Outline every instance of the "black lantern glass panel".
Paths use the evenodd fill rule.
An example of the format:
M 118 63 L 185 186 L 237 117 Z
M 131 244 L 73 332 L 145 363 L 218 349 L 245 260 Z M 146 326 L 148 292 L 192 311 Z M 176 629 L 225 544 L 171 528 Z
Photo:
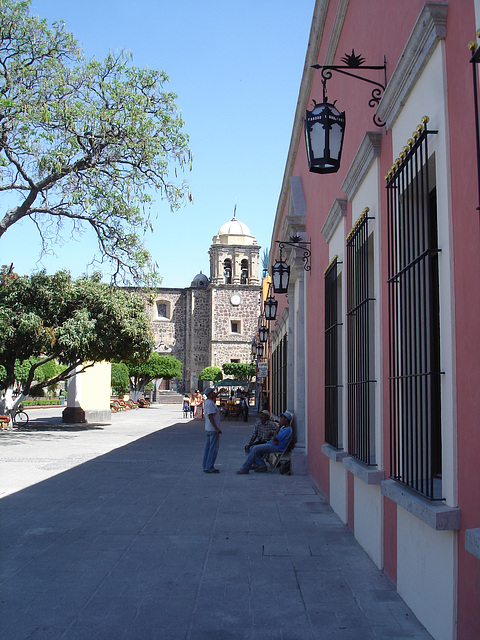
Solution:
M 269 330 L 267 326 L 263 325 L 259 327 L 259 337 L 261 342 L 263 343 L 267 342 L 268 338 Z
M 340 166 L 340 161 L 343 144 L 343 139 L 345 127 L 345 112 L 340 113 L 335 106 L 326 102 L 315 105 L 312 111 L 306 111 L 305 127 L 305 135 L 309 171 L 323 174 L 337 172 Z
M 277 308 L 278 306 L 278 301 L 274 298 L 270 296 L 266 299 L 264 304 L 265 318 L 270 321 L 276 319 Z
M 284 260 L 280 259 L 273 265 L 272 270 L 272 279 L 273 289 L 275 293 L 287 293 L 289 281 L 290 273 L 290 268 Z
M 264 345 L 261 343 L 257 343 L 257 357 L 261 358 L 263 357 L 264 349 Z

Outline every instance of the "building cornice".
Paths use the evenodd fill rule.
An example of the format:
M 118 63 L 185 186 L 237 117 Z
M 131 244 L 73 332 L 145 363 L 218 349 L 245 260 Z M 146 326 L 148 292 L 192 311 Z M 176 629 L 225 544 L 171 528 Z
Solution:
M 367 131 L 355 155 L 342 184 L 342 189 L 347 196 L 347 200 L 352 200 L 357 190 L 370 168 L 374 158 L 380 156 L 381 148 L 382 133 Z
M 327 242 L 329 242 L 334 234 L 340 222 L 347 212 L 347 200 L 337 198 L 334 202 L 326 219 L 322 227 L 321 232 L 324 236 Z
M 446 25 L 448 9 L 448 3 L 434 2 L 426 2 L 423 7 L 385 91 L 377 110 L 377 116 L 386 123 L 387 128 L 391 129 L 399 114 L 439 41 L 446 38 Z

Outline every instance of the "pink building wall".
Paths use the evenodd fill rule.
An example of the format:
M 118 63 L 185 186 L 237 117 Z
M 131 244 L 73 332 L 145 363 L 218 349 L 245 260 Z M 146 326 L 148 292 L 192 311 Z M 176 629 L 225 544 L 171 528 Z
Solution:
M 465 550 L 465 530 L 480 527 L 480 489 L 479 466 L 480 442 L 480 335 L 477 324 L 480 312 L 480 212 L 475 209 L 480 204 L 477 186 L 473 88 L 471 64 L 465 62 L 471 57 L 466 48 L 468 42 L 475 39 L 475 19 L 473 2 L 454 2 L 449 4 L 446 57 L 448 80 L 448 102 L 450 137 L 451 182 L 453 213 L 454 276 L 455 302 L 457 409 L 458 502 L 462 515 L 462 527 L 459 533 L 458 552 L 458 639 L 480 637 L 480 561 Z
M 477 176 L 472 79 L 468 42 L 475 37 L 474 0 L 449 0 L 448 5 L 447 34 L 445 42 L 450 163 L 452 230 L 451 242 L 453 259 L 451 283 L 454 292 L 456 416 L 457 420 L 456 455 L 458 506 L 461 511 L 461 529 L 458 535 L 458 582 L 457 587 L 458 617 L 457 640 L 472 640 L 480 635 L 480 560 L 465 550 L 465 530 L 480 527 L 480 334 L 478 327 L 480 316 L 480 218 Z M 296 153 L 291 175 L 301 177 L 307 212 L 306 234 L 312 243 L 311 272 L 306 278 L 308 306 L 307 330 L 308 368 L 308 472 L 328 497 L 330 490 L 329 459 L 321 453 L 325 439 L 322 395 L 324 387 L 324 306 L 323 273 L 329 262 L 329 248 L 321 230 L 334 199 L 345 197 L 341 185 L 366 131 L 379 131 L 372 122 L 373 110 L 367 106 L 371 88 L 360 81 L 335 74 L 327 84 L 328 101 L 337 100 L 337 109 L 346 111 L 347 119 L 341 167 L 337 174 L 323 175 L 309 174 L 302 131 L 290 148 Z M 387 82 L 391 76 L 424 4 L 423 0 L 367 2 L 350 0 L 335 55 L 334 64 L 340 64 L 340 57 L 354 49 L 366 59 L 366 64 L 382 64 L 384 55 L 387 59 Z M 383 502 L 383 559 L 385 572 L 395 582 L 397 578 L 397 532 L 396 505 L 384 497 Z M 380 196 L 380 226 L 383 251 L 381 258 L 383 311 L 382 318 L 383 353 L 388 353 L 387 277 L 386 192 L 383 180 Z M 329 5 L 317 60 L 320 65 L 325 61 L 339 2 L 332 0 Z M 383 384 L 383 447 L 385 475 L 389 477 L 389 385 Z M 391 133 L 383 128 L 380 162 L 382 181 L 394 161 Z M 307 107 L 311 108 L 313 99 L 321 102 L 322 88 L 320 70 L 313 74 Z M 354 479 L 348 478 L 348 524 L 354 528 Z M 349 203 L 346 218 L 347 234 L 352 224 L 352 211 Z M 382 377 L 388 379 L 388 361 L 384 356 Z M 281 216 L 287 216 L 287 202 Z M 384 81 L 379 70 L 378 81 Z

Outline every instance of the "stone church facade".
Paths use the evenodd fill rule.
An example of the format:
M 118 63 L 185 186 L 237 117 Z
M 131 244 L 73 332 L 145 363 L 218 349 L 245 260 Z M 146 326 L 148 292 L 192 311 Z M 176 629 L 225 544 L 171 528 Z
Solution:
M 207 366 L 220 366 L 229 362 L 249 362 L 251 358 L 251 341 L 257 330 L 260 298 L 259 261 L 259 245 L 247 226 L 238 220 L 235 216 L 224 224 L 213 238 L 209 252 L 210 258 L 210 278 L 200 272 L 194 278 L 190 286 L 186 288 L 156 288 L 148 308 L 155 339 L 155 350 L 161 354 L 172 355 L 182 362 L 182 380 L 173 381 L 179 392 L 190 392 L 205 385 L 197 379 L 200 373 Z

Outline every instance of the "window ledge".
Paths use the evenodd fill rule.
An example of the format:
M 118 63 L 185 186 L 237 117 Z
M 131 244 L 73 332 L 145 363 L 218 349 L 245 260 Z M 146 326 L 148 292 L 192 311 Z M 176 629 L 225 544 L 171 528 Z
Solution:
M 455 507 L 450 507 L 442 503 L 432 502 L 421 496 L 414 493 L 407 488 L 393 480 L 386 480 L 382 482 L 382 494 L 400 506 L 426 524 L 435 530 L 443 531 L 450 530 L 460 530 L 461 510 Z
M 346 456 L 342 461 L 345 468 L 358 478 L 368 485 L 378 485 L 385 479 L 385 472 L 376 468 L 369 467 L 352 457 Z
M 329 444 L 325 442 L 321 448 L 323 454 L 335 462 L 341 462 L 344 458 L 348 456 L 347 452 L 343 450 L 340 450 Z
M 475 529 L 470 529 L 466 530 L 465 535 L 465 549 L 474 556 L 480 560 L 480 528 Z

